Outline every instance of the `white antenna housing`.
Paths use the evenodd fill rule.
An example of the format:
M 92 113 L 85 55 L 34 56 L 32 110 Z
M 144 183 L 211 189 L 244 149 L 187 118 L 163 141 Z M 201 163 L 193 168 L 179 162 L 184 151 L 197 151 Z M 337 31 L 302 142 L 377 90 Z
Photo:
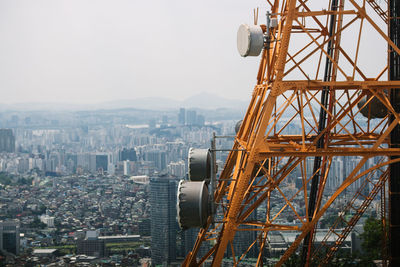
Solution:
M 238 30 L 237 37 L 237 46 L 239 53 L 242 57 L 253 56 L 258 56 L 261 52 L 264 46 L 264 36 L 263 31 L 261 27 L 257 25 L 252 25 L 250 26 L 246 24 L 241 24 Z

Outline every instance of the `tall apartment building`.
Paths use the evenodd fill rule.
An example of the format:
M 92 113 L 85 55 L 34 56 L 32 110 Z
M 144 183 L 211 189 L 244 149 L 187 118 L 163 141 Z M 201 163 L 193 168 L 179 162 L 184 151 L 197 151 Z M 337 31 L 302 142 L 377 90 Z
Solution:
M 127 160 L 132 161 L 137 161 L 137 156 L 136 152 L 134 148 L 123 148 L 123 149 L 119 151 L 119 161 L 123 161 Z
M 11 129 L 0 129 L 0 152 L 8 152 L 10 153 L 15 152 L 15 138 Z
M 176 259 L 176 239 L 178 228 L 176 217 L 176 195 L 177 185 L 176 181 L 165 176 L 163 177 L 158 177 L 150 178 L 150 193 L 151 215 L 151 253 L 152 263 L 156 265 L 159 264 L 168 264 Z
M 154 162 L 154 164 L 158 171 L 161 171 L 166 170 L 167 164 L 167 155 L 166 151 L 156 150 L 149 150 L 151 151 L 146 151 L 144 154 L 144 159 L 147 161 Z
M 186 125 L 197 125 L 197 112 L 193 110 L 188 110 L 186 113 Z
M 104 171 L 108 171 L 109 157 L 109 155 L 107 154 L 96 154 L 96 171 L 99 171 L 100 169 Z
M 184 108 L 180 108 L 178 116 L 178 123 L 181 125 L 185 125 L 186 121 L 186 110 Z
M 235 235 L 233 244 L 235 253 L 238 253 L 239 256 L 248 250 L 246 254 L 247 259 L 248 258 L 256 258 L 258 255 L 258 251 L 259 253 L 258 247 L 254 245 L 249 249 L 250 244 L 252 244 L 257 238 L 257 232 L 255 231 L 237 231 Z M 257 221 L 257 210 L 254 210 L 248 217 L 246 220 L 251 221 Z M 250 226 L 240 225 L 239 229 L 252 228 L 254 227 Z M 229 256 L 230 254 L 231 250 L 227 250 Z M 254 199 L 253 201 L 250 203 L 254 203 Z

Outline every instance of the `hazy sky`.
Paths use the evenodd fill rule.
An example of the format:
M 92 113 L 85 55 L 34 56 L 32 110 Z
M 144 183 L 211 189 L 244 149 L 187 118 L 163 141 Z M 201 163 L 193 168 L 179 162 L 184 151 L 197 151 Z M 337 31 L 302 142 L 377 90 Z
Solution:
M 95 103 L 104 101 L 155 96 L 175 98 L 180 100 L 204 91 L 235 99 L 249 99 L 256 77 L 259 58 L 241 58 L 236 49 L 236 34 L 238 26 L 242 23 L 251 23 L 253 18 L 252 9 L 258 6 L 265 12 L 265 1 L 230 1 L 140 0 L 0 0 L 0 103 L 37 102 L 54 102 Z

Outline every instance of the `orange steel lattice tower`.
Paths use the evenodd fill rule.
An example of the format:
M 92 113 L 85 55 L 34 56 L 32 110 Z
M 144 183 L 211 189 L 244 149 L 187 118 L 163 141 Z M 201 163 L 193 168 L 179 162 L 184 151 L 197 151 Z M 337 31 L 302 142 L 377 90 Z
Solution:
M 266 25 L 259 25 L 264 35 L 264 43 L 256 83 L 249 106 L 222 171 L 218 178 L 213 197 L 216 208 L 215 216 L 209 216 L 204 227 L 200 229 L 194 248 L 186 257 L 183 266 L 199 266 L 205 263 L 220 267 L 224 258 L 228 258 L 235 266 L 248 257 L 250 251 L 255 251 L 254 259 L 256 266 L 263 266 L 267 258 L 266 249 L 269 245 L 271 234 L 276 231 L 287 231 L 295 233 L 294 240 L 277 261 L 275 266 L 281 266 L 294 253 L 299 253 L 303 265 L 308 266 L 313 260 L 313 253 L 316 249 L 313 244 L 318 222 L 337 202 L 345 190 L 354 191 L 363 203 L 357 210 L 357 216 L 347 225 L 354 226 L 377 192 L 385 192 L 385 182 L 399 184 L 390 166 L 395 166 L 400 160 L 400 146 L 394 144 L 394 133 L 400 122 L 398 88 L 400 88 L 400 77 L 390 75 L 400 52 L 398 41 L 390 37 L 395 30 L 390 24 L 398 24 L 399 17 L 390 16 L 389 7 L 390 1 L 358 0 L 332 0 L 328 1 L 312 0 L 267 0 L 268 9 Z M 327 184 L 331 184 L 333 164 L 338 161 L 347 164 L 347 171 L 336 172 L 336 183 L 327 190 Z M 236 246 L 236 237 L 243 232 L 254 233 L 245 248 Z M 392 244 L 389 240 L 389 264 L 394 267 L 399 261 L 399 255 L 390 252 Z M 359 187 L 363 184 L 369 184 L 373 191 L 364 193 Z M 398 196 L 389 187 L 389 202 Z M 288 224 L 286 219 L 290 215 L 298 224 Z M 295 179 L 299 187 L 290 187 Z M 389 221 L 394 230 L 398 225 Z M 388 235 L 398 235 L 395 231 Z M 276 25 L 269 25 L 272 20 Z

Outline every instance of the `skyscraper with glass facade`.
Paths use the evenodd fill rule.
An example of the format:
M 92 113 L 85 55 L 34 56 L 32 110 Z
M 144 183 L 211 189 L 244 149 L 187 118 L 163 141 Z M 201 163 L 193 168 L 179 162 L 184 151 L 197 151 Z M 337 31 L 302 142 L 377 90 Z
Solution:
M 163 176 L 160 177 L 156 177 L 150 178 L 150 193 L 151 215 L 151 236 L 152 240 L 151 243 L 152 263 L 156 265 L 159 264 L 168 264 L 175 260 L 177 252 L 176 249 L 176 240 L 178 229 L 176 218 L 177 211 L 176 210 L 176 196 L 177 184 L 176 180 Z

